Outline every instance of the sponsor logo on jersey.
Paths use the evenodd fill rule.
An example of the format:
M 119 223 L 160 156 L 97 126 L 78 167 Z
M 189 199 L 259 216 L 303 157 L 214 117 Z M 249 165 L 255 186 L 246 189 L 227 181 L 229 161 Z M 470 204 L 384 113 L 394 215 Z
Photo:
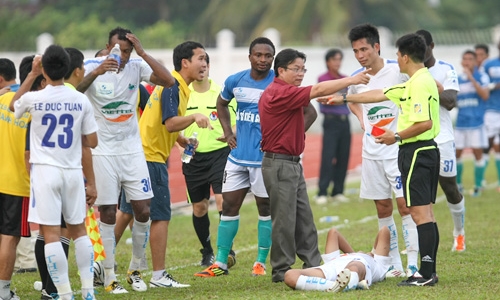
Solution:
M 133 110 L 128 108 L 119 108 L 123 105 L 131 106 L 126 102 L 124 101 L 115 101 L 117 102 L 112 102 L 102 107 L 101 112 L 105 117 L 108 121 L 115 122 L 123 122 L 129 119 L 133 116 Z
M 375 106 L 370 109 L 367 114 L 367 117 L 371 126 L 384 127 L 391 123 L 395 118 L 396 117 L 390 108 L 386 106 Z

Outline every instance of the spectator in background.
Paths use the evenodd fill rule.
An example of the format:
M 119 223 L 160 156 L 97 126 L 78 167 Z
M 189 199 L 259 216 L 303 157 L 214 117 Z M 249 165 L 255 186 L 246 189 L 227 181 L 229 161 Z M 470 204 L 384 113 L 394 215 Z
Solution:
M 348 116 L 350 112 L 346 104 L 335 106 L 320 104 L 320 112 L 324 114 L 323 125 L 323 137 L 320 172 L 319 179 L 319 190 L 316 199 L 316 204 L 325 204 L 327 201 L 327 191 L 331 182 L 333 182 L 333 188 L 331 192 L 332 199 L 341 202 L 348 202 L 349 200 L 344 194 L 344 184 L 347 173 L 350 152 L 351 138 L 350 125 Z M 318 78 L 318 82 L 340 79 L 347 76 L 340 74 L 340 70 L 343 54 L 340 49 L 330 49 L 325 56 L 325 60 L 328 71 Z M 346 92 L 346 89 L 342 89 L 339 93 Z
M 485 163 L 483 157 L 483 150 L 487 145 L 487 141 L 486 130 L 484 126 L 485 101 L 488 100 L 490 91 L 488 87 L 489 79 L 487 75 L 477 69 L 476 52 L 467 49 L 462 56 L 462 61 L 463 73 L 458 77 L 460 88 L 457 98 L 457 103 L 458 111 L 455 132 L 455 139 L 457 163 L 457 182 L 461 190 L 463 189 L 462 182 L 463 163 L 461 159 L 462 152 L 466 148 L 472 148 L 475 159 L 474 178 L 474 189 L 472 194 L 473 198 L 479 196 L 481 192 L 482 181 L 484 177 Z M 459 250 L 464 252 L 465 248 Z

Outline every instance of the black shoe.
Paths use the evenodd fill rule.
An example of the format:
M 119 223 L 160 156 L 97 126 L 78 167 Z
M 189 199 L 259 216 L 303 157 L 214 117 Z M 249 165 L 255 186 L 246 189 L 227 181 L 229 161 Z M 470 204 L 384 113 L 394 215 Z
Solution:
M 200 253 L 202 254 L 202 258 L 200 262 L 200 266 L 207 267 L 211 266 L 215 261 L 215 257 L 213 251 L 214 250 L 206 249 L 200 249 Z
M 37 272 L 37 268 L 21 268 L 17 270 L 16 273 L 17 274 L 30 273 Z
M 408 279 L 398 283 L 398 286 L 433 286 L 436 282 L 435 283 L 435 279 L 432 275 L 431 278 L 425 278 L 417 271 L 410 277 Z
M 439 279 L 437 273 L 433 273 L 432 275 L 432 279 L 433 278 L 435 283 L 438 283 Z
M 235 252 L 231 249 L 228 256 L 227 265 L 228 269 L 232 267 L 236 264 L 236 256 Z

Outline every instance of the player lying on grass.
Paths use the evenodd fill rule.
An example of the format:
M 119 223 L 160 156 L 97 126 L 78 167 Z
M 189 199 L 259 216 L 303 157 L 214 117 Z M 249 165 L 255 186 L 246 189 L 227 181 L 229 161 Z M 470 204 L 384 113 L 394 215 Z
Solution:
M 286 272 L 284 281 L 286 285 L 297 290 L 315 290 L 333 292 L 338 292 L 343 290 L 360 289 L 367 290 L 372 283 L 381 281 L 385 279 L 385 275 L 391 264 L 391 258 L 389 257 L 390 241 L 390 233 L 388 228 L 384 225 L 378 232 L 372 251 L 368 253 L 359 252 L 355 252 L 344 237 L 334 228 L 330 229 L 327 237 L 325 253 L 322 257 L 325 264 L 318 267 L 303 269 L 291 269 Z M 340 254 L 341 250 L 345 254 Z

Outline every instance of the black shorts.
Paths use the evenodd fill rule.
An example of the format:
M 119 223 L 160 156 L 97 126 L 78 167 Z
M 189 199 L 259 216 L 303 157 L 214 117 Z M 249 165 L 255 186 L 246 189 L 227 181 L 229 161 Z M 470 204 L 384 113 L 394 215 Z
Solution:
M 31 235 L 30 229 L 28 221 L 29 199 L 28 197 L 14 196 L 0 193 L 0 234 L 5 235 L 20 237 L 30 237 Z
M 421 141 L 400 145 L 398 159 L 398 166 L 401 173 L 404 195 L 407 207 L 414 206 L 421 206 L 435 203 L 437 192 L 438 182 L 440 167 L 440 153 L 434 140 Z
M 197 203 L 205 199 L 210 199 L 210 185 L 215 194 L 222 194 L 222 183 L 223 175 L 228 155 L 230 151 L 229 146 L 221 149 L 206 153 L 196 153 L 189 164 L 184 163 L 182 168 L 186 183 L 188 194 L 188 203 Z

